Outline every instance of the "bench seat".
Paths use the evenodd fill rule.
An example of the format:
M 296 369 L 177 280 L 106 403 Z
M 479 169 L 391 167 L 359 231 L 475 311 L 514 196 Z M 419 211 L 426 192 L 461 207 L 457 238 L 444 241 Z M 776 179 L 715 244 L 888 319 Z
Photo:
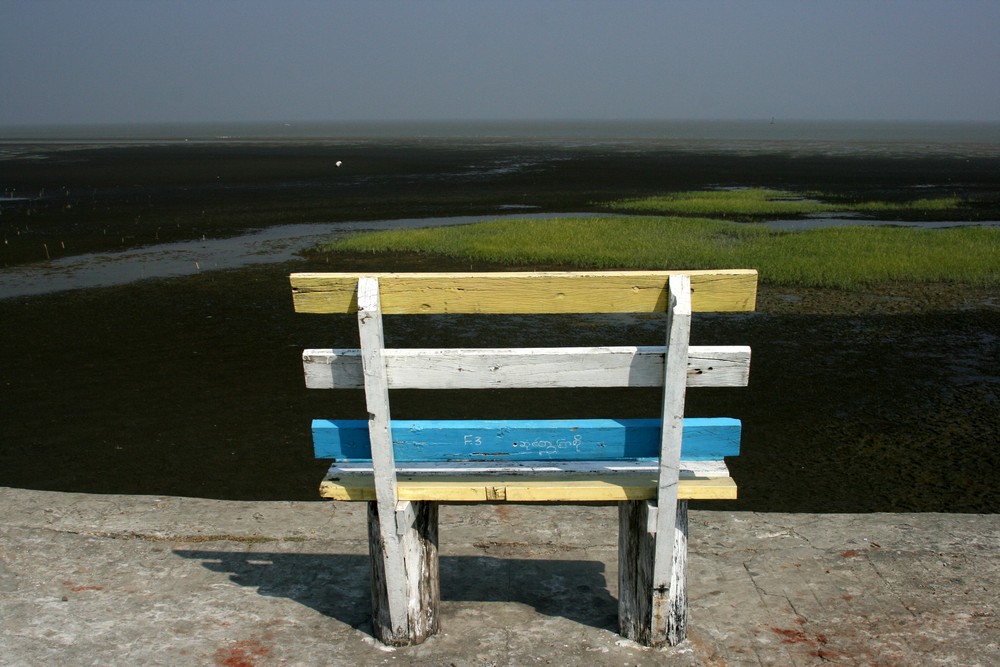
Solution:
M 659 441 L 661 425 L 660 419 L 564 419 L 560 420 L 395 420 L 391 427 L 399 500 L 450 502 L 607 502 L 654 499 L 657 495 Z M 687 418 L 683 420 L 684 441 L 680 466 L 679 499 L 736 499 L 736 484 L 730 477 L 723 457 L 738 455 L 741 427 L 739 420 L 728 418 Z M 336 460 L 320 487 L 320 497 L 345 501 L 371 501 L 376 499 L 371 446 L 366 420 L 313 420 L 315 457 Z
M 434 501 L 449 503 L 478 502 L 542 502 L 595 503 L 656 499 L 658 472 L 653 465 L 620 466 L 600 471 L 596 464 L 594 472 L 582 472 L 564 469 L 578 466 L 532 466 L 512 471 L 509 467 L 498 470 L 483 469 L 472 475 L 473 463 L 463 463 L 461 470 L 450 466 L 444 473 L 426 469 L 398 467 L 396 476 L 399 500 Z M 724 462 L 682 462 L 677 497 L 682 500 L 733 500 L 737 498 L 737 484 L 727 473 Z M 343 501 L 376 501 L 375 485 L 372 466 L 363 464 L 334 464 L 320 485 L 320 497 Z

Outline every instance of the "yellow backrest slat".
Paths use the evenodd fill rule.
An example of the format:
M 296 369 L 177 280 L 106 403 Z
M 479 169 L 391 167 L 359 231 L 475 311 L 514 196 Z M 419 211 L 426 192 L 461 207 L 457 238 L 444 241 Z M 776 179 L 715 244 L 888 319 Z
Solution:
M 753 270 L 694 270 L 686 271 L 507 272 L 487 273 L 295 273 L 290 276 L 296 313 L 355 313 L 357 281 L 362 275 L 379 278 L 381 304 L 384 314 L 490 313 L 501 314 L 560 313 L 666 312 L 668 276 L 675 274 L 691 275 L 692 307 L 694 311 L 707 312 L 753 311 L 756 303 L 757 272 Z

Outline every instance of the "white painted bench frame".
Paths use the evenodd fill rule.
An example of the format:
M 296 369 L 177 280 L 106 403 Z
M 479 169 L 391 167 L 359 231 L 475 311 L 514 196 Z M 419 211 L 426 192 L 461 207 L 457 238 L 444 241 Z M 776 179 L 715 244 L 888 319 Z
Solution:
M 682 470 L 705 481 L 732 485 L 722 462 L 683 465 L 680 458 L 686 386 L 741 386 L 747 383 L 750 352 L 746 347 L 690 347 L 691 279 L 686 273 L 669 275 L 666 346 L 659 348 L 531 348 L 492 350 L 394 350 L 385 348 L 379 277 L 355 277 L 361 350 L 306 350 L 303 355 L 307 386 L 325 388 L 364 385 L 373 462 L 368 466 L 334 464 L 328 477 L 342 484 L 344 476 L 373 475 L 375 502 L 369 502 L 369 531 L 372 559 L 373 625 L 376 636 L 387 645 L 417 644 L 438 630 L 437 502 L 449 500 L 441 496 L 428 500 L 401 500 L 398 476 L 442 474 L 431 465 L 396 465 L 392 441 L 389 389 L 401 387 L 452 388 L 571 386 L 663 386 L 661 441 L 654 500 L 624 500 L 619 503 L 619 615 L 621 634 L 645 645 L 677 644 L 685 638 L 687 617 L 686 585 L 687 501 L 677 499 Z M 502 475 L 511 471 L 511 464 L 463 463 L 457 467 L 466 475 Z M 548 473 L 567 471 L 567 466 L 516 465 L 519 474 L 529 473 L 527 487 Z M 609 475 L 630 473 L 628 465 L 576 463 L 571 468 Z M 507 495 L 490 497 L 488 480 L 484 502 L 508 500 Z M 302 274 L 298 285 L 309 284 L 309 274 Z M 656 535 L 670 535 L 673 539 L 657 540 Z M 300 312 L 310 312 L 310 307 L 297 305 Z

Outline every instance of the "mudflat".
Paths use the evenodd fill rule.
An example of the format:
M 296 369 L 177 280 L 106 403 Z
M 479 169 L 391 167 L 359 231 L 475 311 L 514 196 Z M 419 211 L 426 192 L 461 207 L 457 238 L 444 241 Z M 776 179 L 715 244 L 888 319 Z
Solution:
M 806 192 L 817 191 L 860 200 L 964 196 L 975 202 L 966 216 L 971 220 L 1000 220 L 1000 149 L 996 145 L 830 144 L 824 142 L 740 143 L 687 142 L 683 149 L 660 142 L 601 142 L 593 143 L 439 140 L 286 142 L 184 142 L 112 144 L 0 144 L 0 233 L 0 267 L 87 252 L 110 251 L 162 242 L 222 237 L 276 224 L 483 214 L 514 211 L 591 211 L 595 202 L 709 187 L 768 187 Z
M 364 415 L 361 393 L 306 391 L 298 358 L 303 347 L 355 347 L 357 329 L 351 318 L 293 315 L 287 273 L 311 270 L 444 270 L 520 268 L 476 265 L 434 257 L 334 255 L 193 276 L 0 300 L 4 362 L 0 370 L 0 485 L 62 491 L 155 494 L 230 499 L 313 500 L 326 463 L 312 459 L 309 419 Z M 280 223 L 482 214 L 514 210 L 585 211 L 596 201 L 684 188 L 758 186 L 821 191 L 861 198 L 899 198 L 957 194 L 983 202 L 970 216 L 1000 220 L 991 206 L 1000 187 L 1000 158 L 986 155 L 831 155 L 818 152 L 707 152 L 496 144 L 406 144 L 111 146 L 23 152 L 0 161 L 0 182 L 21 199 L 3 203 L 0 267 L 66 254 L 232 234 Z M 897 284 L 862 292 L 775 288 L 764 284 L 756 315 L 696 319 L 693 336 L 700 342 L 745 342 L 755 350 L 749 389 L 691 391 L 688 400 L 690 414 L 737 416 L 745 422 L 742 455 L 730 463 L 742 496 L 726 509 L 810 512 L 1000 512 L 1000 301 L 994 291 L 960 286 Z M 491 321 L 484 326 L 462 318 L 430 318 L 417 324 L 386 322 L 393 344 L 403 346 L 428 338 L 454 345 L 539 344 L 539 331 L 554 344 L 662 343 L 660 322 L 640 318 Z M 655 391 L 551 392 L 441 392 L 434 400 L 401 394 L 399 417 L 426 418 L 480 414 L 484 403 L 500 418 L 530 410 L 538 417 L 656 416 Z

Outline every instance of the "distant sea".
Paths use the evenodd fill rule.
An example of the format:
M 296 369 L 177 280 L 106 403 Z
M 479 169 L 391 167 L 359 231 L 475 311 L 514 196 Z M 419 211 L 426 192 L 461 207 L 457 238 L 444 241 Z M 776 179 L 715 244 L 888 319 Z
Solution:
M 34 125 L 0 126 L 0 142 L 46 141 L 77 142 L 279 141 L 425 139 L 474 139 L 483 140 L 585 142 L 632 141 L 765 142 L 778 141 L 1000 144 L 1000 123 L 957 122 L 823 121 L 761 119 L 740 121 L 684 120 L 550 121 L 281 122 L 239 123 L 191 123 L 95 125 Z

